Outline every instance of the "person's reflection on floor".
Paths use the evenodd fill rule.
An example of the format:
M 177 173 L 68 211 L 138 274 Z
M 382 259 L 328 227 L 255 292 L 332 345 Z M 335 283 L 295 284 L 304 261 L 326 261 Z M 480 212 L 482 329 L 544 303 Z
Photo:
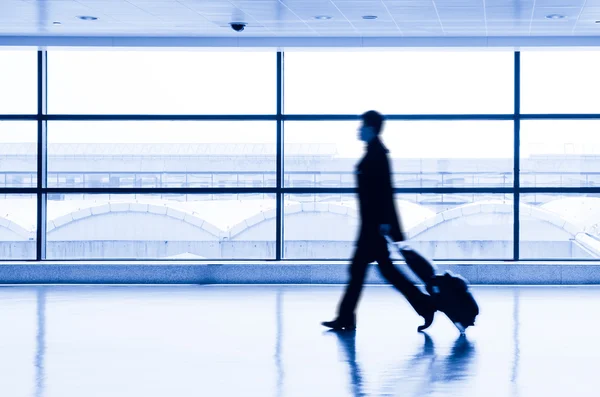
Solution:
M 424 339 L 422 348 L 415 353 L 406 361 L 400 363 L 392 369 L 386 372 L 389 375 L 383 383 L 381 392 L 385 395 L 396 396 L 425 396 L 430 394 L 434 388 L 431 379 L 431 375 L 435 369 L 436 359 L 435 345 L 432 338 L 426 333 L 422 333 Z
M 348 365 L 350 378 L 350 388 L 353 397 L 365 396 L 363 378 L 359 363 L 356 357 L 356 331 L 348 331 L 328 330 L 325 334 L 332 334 L 336 336 L 341 350 L 344 356 L 346 364 Z M 433 341 L 429 335 L 423 332 L 424 342 L 422 349 L 412 356 L 408 363 L 409 371 L 416 370 L 420 364 L 425 364 L 422 369 L 421 380 L 428 373 L 435 358 L 435 350 Z M 428 385 L 423 385 L 426 389 Z
M 463 335 L 456 339 L 448 356 L 440 360 L 436 353 L 436 349 L 433 340 L 427 333 L 423 333 L 424 340 L 422 348 L 408 359 L 386 373 L 390 375 L 385 382 L 377 387 L 383 395 L 421 396 L 429 395 L 453 382 L 459 382 L 467 378 L 473 377 L 472 364 L 475 357 L 475 349 L 473 344 Z M 335 335 L 349 370 L 350 389 L 353 397 L 366 396 L 363 376 L 356 352 L 356 331 L 342 331 L 330 330 L 325 333 Z
M 440 390 L 447 388 L 449 383 L 454 383 L 462 381 L 475 375 L 472 364 L 476 355 L 474 345 L 463 334 L 456 339 L 448 356 L 442 359 L 436 354 L 433 342 L 426 333 L 423 353 L 416 355 L 406 363 L 400 365 L 398 369 L 389 372 L 396 375 L 389 380 L 395 384 L 393 395 L 420 396 L 428 395 Z
M 338 342 L 343 353 L 347 364 L 349 368 L 350 382 L 350 388 L 353 397 L 366 396 L 366 394 L 362 391 L 363 387 L 362 373 L 361 372 L 360 367 L 356 359 L 356 331 L 332 330 L 334 329 L 324 332 L 327 334 L 334 334 L 337 338 Z

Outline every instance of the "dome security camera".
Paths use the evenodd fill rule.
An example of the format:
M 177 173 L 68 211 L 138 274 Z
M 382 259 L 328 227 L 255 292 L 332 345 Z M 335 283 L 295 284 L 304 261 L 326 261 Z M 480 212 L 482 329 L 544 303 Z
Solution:
M 233 30 L 237 32 L 240 32 L 244 30 L 247 24 L 244 22 L 233 22 L 229 24 Z

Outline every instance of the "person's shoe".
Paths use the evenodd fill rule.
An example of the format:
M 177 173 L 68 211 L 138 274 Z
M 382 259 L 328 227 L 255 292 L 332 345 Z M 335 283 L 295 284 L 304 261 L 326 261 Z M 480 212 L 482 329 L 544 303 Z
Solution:
M 436 309 L 431 299 L 426 306 L 425 309 L 420 312 L 419 313 L 420 316 L 424 318 L 424 324 L 418 327 L 418 332 L 422 332 L 423 331 L 431 326 L 434 319 L 434 315 L 436 311 Z
M 328 327 L 334 330 L 341 330 L 352 331 L 356 329 L 356 324 L 355 315 L 350 319 L 340 319 L 339 317 L 334 320 L 330 321 L 326 321 L 321 323 L 323 326 Z
M 428 328 L 432 325 L 434 317 L 435 311 L 436 310 L 432 310 L 432 311 L 420 315 L 424 318 L 424 324 L 418 327 L 418 332 L 421 332 Z

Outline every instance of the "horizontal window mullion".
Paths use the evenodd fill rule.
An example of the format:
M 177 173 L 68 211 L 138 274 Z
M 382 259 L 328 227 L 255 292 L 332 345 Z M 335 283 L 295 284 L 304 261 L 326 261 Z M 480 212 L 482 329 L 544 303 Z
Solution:
M 522 114 L 518 117 L 523 120 L 544 120 L 565 119 L 600 119 L 600 114 L 590 114 L 586 113 L 584 114 Z
M 38 116 L 34 114 L 25 114 L 21 115 L 17 114 L 0 114 L 0 120 L 5 121 L 34 121 L 38 120 Z
M 277 120 L 277 115 L 217 115 L 213 114 L 209 115 L 185 115 L 129 114 L 122 115 L 118 114 L 82 114 L 78 115 L 72 114 L 55 114 L 42 116 L 42 119 L 50 121 L 264 121 Z
M 168 114 L 51 114 L 39 116 L 42 120 L 57 121 L 150 121 L 158 120 L 177 121 L 232 121 L 263 120 L 276 120 L 280 117 L 283 121 L 358 121 L 361 116 L 350 114 L 284 114 L 279 117 L 275 114 L 247 115 L 191 114 L 172 115 Z M 584 119 L 600 119 L 600 113 L 588 114 L 522 114 L 518 115 L 510 114 L 385 114 L 387 120 L 411 121 L 444 120 L 448 121 L 457 120 L 513 120 L 518 117 L 523 120 Z M 37 120 L 38 116 L 33 114 L 0 114 L 0 120 Z
M 440 194 L 449 193 L 511 193 L 514 188 L 489 187 L 491 188 L 416 188 L 395 188 L 394 193 L 436 193 Z M 305 188 L 283 188 L 283 193 L 290 194 L 330 193 L 345 194 L 356 193 L 356 188 L 328 188 L 309 187 Z
M 33 188 L 0 188 L 0 194 L 35 193 L 52 193 L 75 194 L 86 193 L 91 194 L 98 193 L 105 194 L 109 193 L 114 194 L 167 194 L 171 193 L 178 194 L 242 194 L 246 193 L 251 194 L 261 193 L 266 194 L 282 193 L 287 194 L 353 194 L 357 192 L 357 188 L 321 188 L 317 187 L 303 188 L 238 188 L 234 187 L 212 188 L 87 188 L 83 187 L 71 188 L 52 188 L 43 189 Z M 395 188 L 394 193 L 479 193 L 509 193 L 514 190 L 511 188 Z
M 85 188 L 51 188 L 43 189 L 45 193 L 80 194 L 255 194 L 259 193 L 264 194 L 272 194 L 277 193 L 277 188 L 239 188 L 235 187 L 197 188 L 192 188 L 188 187 L 182 188 L 121 188 Z
M 39 189 L 35 187 L 28 188 L 22 187 L 8 187 L 4 188 L 0 187 L 0 194 L 4 195 L 5 194 L 37 194 L 39 191 L 41 194 L 41 189 Z
M 516 116 L 512 114 L 386 114 L 385 116 L 386 120 L 403 120 L 407 121 L 414 120 L 499 120 L 513 120 Z M 346 121 L 359 120 L 360 116 L 350 114 L 346 115 L 340 114 L 316 114 L 312 115 L 308 114 L 284 114 L 282 117 L 284 121 Z
M 520 193 L 582 193 L 586 193 L 590 194 L 595 193 L 600 193 L 600 187 L 520 187 L 517 191 Z
M 0 194 L 20 194 L 53 193 L 75 194 L 80 193 L 115 193 L 128 194 L 132 193 L 143 194 L 165 193 L 186 194 L 254 194 L 258 193 L 269 194 L 279 193 L 290 194 L 309 194 L 313 193 L 322 194 L 332 193 L 337 194 L 352 194 L 357 192 L 357 188 L 341 188 L 329 187 L 325 188 L 315 187 L 300 188 L 286 187 L 279 189 L 275 187 L 259 187 L 255 188 L 235 187 L 217 187 L 195 188 L 191 187 L 177 188 L 145 188 L 141 187 L 115 188 L 87 188 L 83 187 L 73 188 L 59 188 L 53 187 L 49 188 L 23 187 L 0 187 Z M 600 187 L 522 187 L 518 188 L 506 187 L 465 187 L 463 188 L 394 188 L 395 193 L 451 194 L 462 193 L 521 193 L 525 194 L 532 193 L 561 193 L 570 194 L 574 193 L 595 194 L 600 194 Z

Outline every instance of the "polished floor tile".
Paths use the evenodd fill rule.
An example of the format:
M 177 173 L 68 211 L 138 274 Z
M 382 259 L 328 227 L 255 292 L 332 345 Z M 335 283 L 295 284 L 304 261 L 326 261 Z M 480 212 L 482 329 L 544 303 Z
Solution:
M 332 318 L 342 289 L 338 286 L 72 286 L 45 287 L 0 287 L 0 396 L 72 397 L 239 396 L 282 397 L 353 396 L 521 396 L 599 396 L 600 378 L 597 374 L 600 356 L 599 323 L 600 287 L 477 287 L 473 289 L 482 309 L 476 324 L 463 338 L 446 318 L 439 314 L 427 335 L 415 332 L 420 320 L 396 291 L 386 286 L 367 287 L 359 308 L 357 333 L 339 334 L 325 331 L 318 323 Z

